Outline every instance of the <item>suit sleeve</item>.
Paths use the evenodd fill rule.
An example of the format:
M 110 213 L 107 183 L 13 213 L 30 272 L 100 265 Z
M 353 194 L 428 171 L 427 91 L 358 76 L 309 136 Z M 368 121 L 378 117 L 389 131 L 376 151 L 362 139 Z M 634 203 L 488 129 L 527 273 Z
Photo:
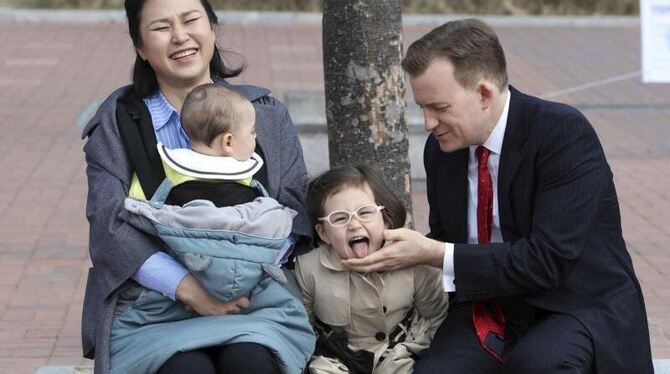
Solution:
M 446 234 L 442 226 L 438 210 L 439 204 L 437 200 L 439 193 L 436 184 L 437 155 L 441 152 L 437 142 L 432 135 L 429 135 L 424 148 L 424 166 L 426 174 L 426 179 L 427 197 L 429 209 L 429 228 L 430 230 L 427 236 L 435 240 L 446 241 Z
M 556 118 L 550 118 L 544 134 L 538 134 L 538 139 L 528 139 L 539 144 L 535 154 L 535 189 L 526 202 L 532 206 L 532 221 L 530 233 L 516 241 L 486 245 L 455 244 L 455 283 L 459 298 L 476 299 L 545 292 L 560 287 L 573 270 L 594 230 L 604 194 L 611 185 L 612 175 L 597 137 L 592 127 L 580 113 L 574 111 Z

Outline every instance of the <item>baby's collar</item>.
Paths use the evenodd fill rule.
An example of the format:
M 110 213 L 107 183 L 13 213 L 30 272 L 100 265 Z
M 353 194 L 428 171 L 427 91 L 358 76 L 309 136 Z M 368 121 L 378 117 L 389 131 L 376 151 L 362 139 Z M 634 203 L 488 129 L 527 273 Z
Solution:
M 237 180 L 251 178 L 263 166 L 263 160 L 258 154 L 253 153 L 250 159 L 244 161 L 240 161 L 232 157 L 223 157 L 211 156 L 200 154 L 189 149 L 178 148 L 174 149 L 168 149 L 163 143 L 158 143 L 157 147 L 161 158 L 166 164 L 179 173 L 188 176 L 203 179 L 226 180 Z

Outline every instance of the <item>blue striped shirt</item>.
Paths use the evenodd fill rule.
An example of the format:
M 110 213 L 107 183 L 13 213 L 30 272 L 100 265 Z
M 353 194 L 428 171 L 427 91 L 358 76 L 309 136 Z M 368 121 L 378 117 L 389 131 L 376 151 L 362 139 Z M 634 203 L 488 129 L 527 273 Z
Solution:
M 188 270 L 163 251 L 159 251 L 146 260 L 142 266 L 131 277 L 142 286 L 157 291 L 174 300 L 176 299 L 176 289 L 183 278 L 188 274 Z M 144 99 L 143 100 L 151 115 L 153 125 L 157 140 L 166 145 L 169 149 L 178 148 L 191 148 L 190 140 L 181 126 L 179 113 L 167 100 L 160 90 L 157 93 Z
M 157 93 L 144 99 L 143 100 L 151 115 L 154 130 L 158 141 L 166 145 L 168 149 L 181 148 L 191 148 L 190 140 L 180 124 L 180 114 L 167 100 L 160 90 Z

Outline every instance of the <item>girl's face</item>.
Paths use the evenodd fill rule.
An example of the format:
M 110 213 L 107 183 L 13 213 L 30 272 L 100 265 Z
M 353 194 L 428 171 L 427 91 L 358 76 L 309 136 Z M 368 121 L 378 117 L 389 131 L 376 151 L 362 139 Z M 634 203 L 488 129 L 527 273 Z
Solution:
M 141 46 L 137 48 L 138 53 L 142 59 L 147 60 L 154 70 L 160 87 L 185 88 L 190 88 L 210 81 L 209 66 L 213 54 L 215 41 L 215 33 L 206 13 L 199 0 L 147 0 L 141 12 L 141 20 L 140 24 Z
M 378 250 L 383 244 L 382 234 L 385 229 L 382 213 L 378 213 L 368 222 L 361 222 L 357 217 L 352 217 L 350 222 L 342 227 L 335 227 L 325 220 L 316 225 L 316 230 L 321 240 L 332 247 L 342 259 L 361 258 Z M 376 205 L 374 194 L 366 182 L 365 186 L 357 187 L 348 187 L 326 198 L 322 210 L 328 215 L 334 211 L 343 210 L 352 212 L 365 205 Z

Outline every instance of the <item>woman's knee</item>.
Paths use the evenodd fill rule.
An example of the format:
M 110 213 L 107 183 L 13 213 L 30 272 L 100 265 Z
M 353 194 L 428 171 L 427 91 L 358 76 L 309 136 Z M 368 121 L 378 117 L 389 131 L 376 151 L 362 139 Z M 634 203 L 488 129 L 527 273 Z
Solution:
M 244 373 L 248 373 L 252 374 L 256 373 L 261 374 L 281 373 L 275 354 L 268 348 L 262 345 L 255 343 L 236 343 L 221 347 L 217 355 L 217 365 L 220 369 L 220 374 Z
M 196 350 L 194 351 L 180 352 L 169 358 L 161 367 L 158 372 L 158 374 L 171 374 L 192 373 L 215 374 L 215 369 L 214 364 L 210 357 L 204 352 L 200 350 Z

